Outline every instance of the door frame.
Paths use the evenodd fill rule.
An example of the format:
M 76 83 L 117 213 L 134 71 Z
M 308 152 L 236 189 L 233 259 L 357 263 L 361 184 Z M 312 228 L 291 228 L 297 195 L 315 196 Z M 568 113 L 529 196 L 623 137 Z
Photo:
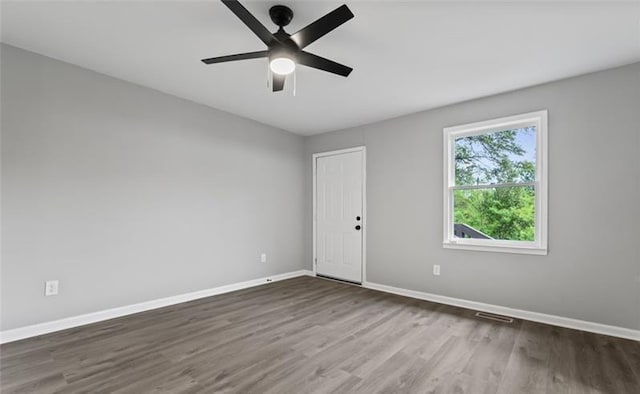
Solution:
M 313 177 L 312 198 L 313 210 L 312 214 L 313 224 L 312 259 L 313 275 L 317 277 L 317 255 L 316 243 L 317 237 L 317 186 L 317 162 L 318 158 L 356 152 L 362 152 L 362 254 L 362 270 L 361 283 L 363 286 L 366 282 L 366 235 L 367 225 L 366 192 L 366 146 L 357 146 L 351 148 L 315 153 L 312 154 L 312 171 Z

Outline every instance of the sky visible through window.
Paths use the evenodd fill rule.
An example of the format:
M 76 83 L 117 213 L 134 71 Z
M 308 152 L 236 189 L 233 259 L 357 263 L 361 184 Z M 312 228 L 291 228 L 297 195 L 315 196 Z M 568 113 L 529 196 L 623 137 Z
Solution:
M 456 160 L 456 184 L 461 185 L 505 183 L 506 182 L 525 182 L 532 181 L 529 176 L 536 177 L 527 170 L 535 171 L 536 153 L 536 131 L 535 126 L 526 127 L 494 132 L 473 136 L 460 137 L 455 140 Z
M 524 155 L 520 157 L 512 157 L 513 160 L 524 160 L 534 162 L 536 161 L 536 143 L 535 126 L 524 128 L 516 129 L 516 143 L 522 147 L 525 151 Z

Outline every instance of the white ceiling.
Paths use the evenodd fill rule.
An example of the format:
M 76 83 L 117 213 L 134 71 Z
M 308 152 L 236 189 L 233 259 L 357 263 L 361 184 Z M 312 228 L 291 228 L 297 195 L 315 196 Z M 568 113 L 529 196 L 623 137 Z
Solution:
M 202 65 L 201 58 L 265 49 L 264 45 L 220 1 L 56 2 L 2 2 L 2 41 L 9 44 L 301 134 L 309 135 L 364 124 L 409 113 L 620 65 L 640 61 L 640 2 L 502 2 L 492 3 L 366 1 L 348 1 L 355 18 L 308 47 L 309 51 L 355 68 L 350 77 L 344 78 L 304 67 L 298 67 L 297 94 L 293 98 L 290 80 L 284 93 L 272 93 L 266 88 L 267 60 L 261 59 L 213 65 Z M 276 30 L 268 16 L 269 6 L 284 4 L 294 9 L 295 16 L 287 30 L 292 33 L 342 4 L 337 1 L 280 1 L 242 2 L 269 30 Z

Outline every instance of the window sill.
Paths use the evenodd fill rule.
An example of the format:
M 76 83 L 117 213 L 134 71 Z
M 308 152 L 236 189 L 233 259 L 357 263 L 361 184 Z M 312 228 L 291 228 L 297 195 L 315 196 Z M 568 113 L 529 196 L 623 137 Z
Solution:
M 477 251 L 507 253 L 519 254 L 540 255 L 547 255 L 549 251 L 545 248 L 532 247 L 512 246 L 482 245 L 474 244 L 469 244 L 457 242 L 444 241 L 443 244 L 443 248 L 448 249 L 453 249 Z

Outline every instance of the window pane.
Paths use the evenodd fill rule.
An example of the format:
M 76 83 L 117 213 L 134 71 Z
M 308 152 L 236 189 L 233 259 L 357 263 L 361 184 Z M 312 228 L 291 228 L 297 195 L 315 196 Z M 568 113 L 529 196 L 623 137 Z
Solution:
M 470 238 L 527 241 L 535 241 L 535 189 L 530 186 L 516 186 L 512 187 L 489 188 L 460 190 L 454 190 L 454 238 Z
M 526 127 L 458 138 L 455 139 L 455 185 L 495 184 L 500 183 L 523 182 L 531 182 L 535 181 L 536 161 L 536 130 L 535 126 Z

